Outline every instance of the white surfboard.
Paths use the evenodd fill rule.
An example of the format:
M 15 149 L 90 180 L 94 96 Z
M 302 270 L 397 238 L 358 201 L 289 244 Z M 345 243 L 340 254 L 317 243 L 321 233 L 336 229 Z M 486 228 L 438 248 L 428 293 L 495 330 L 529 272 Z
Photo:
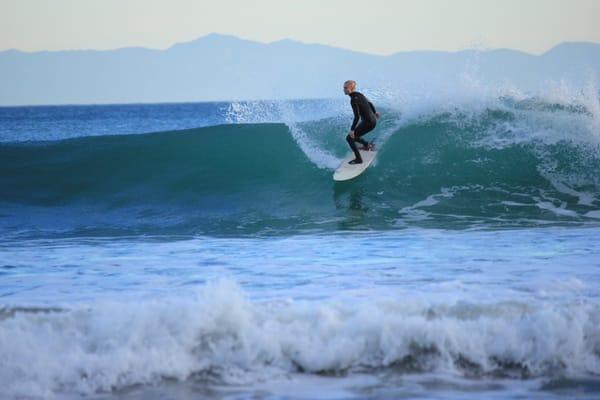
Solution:
M 351 152 L 342 162 L 336 170 L 333 175 L 333 179 L 336 181 L 343 181 L 348 180 L 354 178 L 358 176 L 372 163 L 376 156 L 377 151 L 368 151 L 359 149 L 363 162 L 360 164 L 348 164 L 349 161 L 354 159 L 355 157 L 354 153 Z

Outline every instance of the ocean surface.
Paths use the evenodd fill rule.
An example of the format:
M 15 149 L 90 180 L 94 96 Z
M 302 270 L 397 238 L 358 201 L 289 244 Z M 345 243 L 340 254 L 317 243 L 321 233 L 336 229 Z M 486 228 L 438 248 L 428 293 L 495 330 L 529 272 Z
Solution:
M 600 398 L 600 105 L 597 89 L 539 95 L 487 91 L 415 98 L 365 91 L 383 116 L 369 137 L 379 149 L 377 160 L 360 178 L 347 182 L 334 182 L 331 174 L 348 151 L 344 138 L 352 121 L 348 98 L 282 101 L 23 107 L 0 107 L 0 399 L 117 399 L 495 399 Z

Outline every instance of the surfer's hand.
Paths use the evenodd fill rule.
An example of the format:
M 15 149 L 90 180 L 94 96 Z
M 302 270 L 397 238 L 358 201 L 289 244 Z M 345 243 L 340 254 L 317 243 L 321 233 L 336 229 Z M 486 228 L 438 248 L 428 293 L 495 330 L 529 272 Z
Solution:
M 354 138 L 354 131 L 351 130 L 349 133 L 349 135 L 353 140 Z
M 377 119 L 378 118 L 380 117 L 380 113 L 378 112 L 375 113 Z

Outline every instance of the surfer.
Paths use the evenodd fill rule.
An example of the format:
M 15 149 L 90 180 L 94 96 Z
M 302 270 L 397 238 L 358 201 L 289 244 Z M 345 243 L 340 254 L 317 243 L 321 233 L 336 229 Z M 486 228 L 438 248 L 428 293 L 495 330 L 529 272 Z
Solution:
M 374 145 L 361 138 L 361 137 L 375 128 L 376 124 L 376 120 L 380 115 L 376 110 L 372 103 L 361 93 L 356 90 L 356 82 L 352 80 L 347 80 L 344 84 L 343 88 L 346 95 L 350 96 L 351 100 L 350 102 L 354 115 L 354 119 L 349 133 L 346 138 L 347 141 L 355 155 L 355 159 L 349 161 L 349 164 L 358 164 L 362 163 L 362 158 L 355 142 L 363 144 L 362 150 L 374 150 Z

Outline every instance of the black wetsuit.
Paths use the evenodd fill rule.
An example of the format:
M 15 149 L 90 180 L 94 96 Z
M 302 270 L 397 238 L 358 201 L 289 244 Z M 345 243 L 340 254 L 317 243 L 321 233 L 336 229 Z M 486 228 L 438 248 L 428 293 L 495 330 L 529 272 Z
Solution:
M 349 94 L 351 100 L 351 104 L 354 115 L 354 119 L 351 128 L 354 132 L 354 139 L 347 135 L 346 139 L 357 159 L 362 161 L 362 159 L 356 145 L 356 141 L 366 146 L 369 144 L 365 140 L 360 138 L 363 135 L 374 129 L 376 125 L 376 111 L 374 105 L 361 93 L 355 91 Z

